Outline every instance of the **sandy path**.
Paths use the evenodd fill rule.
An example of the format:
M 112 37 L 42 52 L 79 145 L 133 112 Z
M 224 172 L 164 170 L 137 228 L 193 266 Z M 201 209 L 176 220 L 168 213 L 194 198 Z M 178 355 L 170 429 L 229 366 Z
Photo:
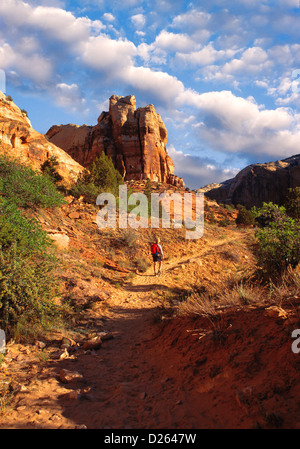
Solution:
M 161 332 L 161 326 L 155 320 L 161 304 L 155 293 L 172 289 L 170 272 L 175 267 L 192 259 L 187 256 L 163 265 L 163 275 L 154 277 L 152 267 L 143 275 L 138 275 L 125 288 L 115 291 L 109 300 L 109 306 L 103 323 L 103 316 L 99 315 L 99 319 L 103 324 L 104 330 L 113 334 L 114 338 L 104 342 L 99 350 L 88 353 L 78 351 L 73 357 L 60 360 L 50 358 L 42 368 L 37 367 L 28 360 L 24 360 L 22 368 L 28 376 L 35 378 L 26 391 L 18 393 L 13 410 L 0 420 L 0 428 L 73 428 L 79 426 L 96 429 L 124 429 L 129 428 L 144 429 L 167 428 L 208 428 L 218 426 L 218 422 L 206 416 L 205 406 L 200 410 L 195 410 L 194 401 L 195 393 L 189 383 L 185 381 L 185 373 L 173 375 L 173 366 L 180 366 L 180 361 L 167 358 L 162 349 L 161 354 L 152 351 Z M 79 372 L 83 377 L 63 385 L 58 377 L 62 369 Z M 210 248 L 206 246 L 194 259 L 202 256 Z

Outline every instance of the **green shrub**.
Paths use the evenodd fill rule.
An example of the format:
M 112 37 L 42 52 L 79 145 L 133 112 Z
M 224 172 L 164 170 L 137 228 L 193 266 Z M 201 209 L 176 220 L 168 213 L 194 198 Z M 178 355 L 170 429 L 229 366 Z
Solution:
M 15 245 L 17 252 L 29 255 L 31 254 L 45 252 L 51 243 L 46 232 L 41 227 L 37 221 L 33 219 L 28 219 L 23 216 L 21 212 L 14 203 L 10 203 L 4 198 L 0 204 L 0 249 L 3 251 L 8 250 L 11 246 Z
M 285 201 L 285 205 L 287 213 L 291 217 L 299 220 L 300 218 L 300 187 L 297 187 L 293 189 L 289 189 L 288 194 Z
M 56 187 L 50 178 L 32 170 L 31 168 L 20 163 L 19 161 L 10 159 L 0 155 L 0 177 L 1 181 L 0 186 L 0 194 L 10 202 L 14 202 L 17 206 L 25 208 L 28 207 L 56 207 L 61 205 L 64 201 L 63 195 L 59 193 Z
M 59 309 L 54 304 L 52 298 L 58 292 L 53 272 L 56 262 L 51 250 L 51 242 L 47 234 L 36 220 L 25 218 L 24 209 L 31 207 L 55 207 L 63 203 L 64 199 L 50 178 L 36 172 L 17 161 L 0 156 L 0 295 L 0 328 L 4 329 L 9 336 L 15 336 L 21 329 L 26 331 L 27 336 L 36 332 L 37 328 L 41 332 L 53 320 L 53 316 L 58 317 Z
M 276 274 L 275 275 L 283 273 L 289 266 L 296 267 L 300 260 L 300 241 L 299 237 L 300 233 L 300 224 L 289 216 L 285 215 L 275 221 L 276 222 L 271 222 L 266 226 L 260 229 L 255 233 L 258 240 L 258 259 L 261 266 L 268 275 Z
M 58 308 L 54 304 L 52 300 L 53 296 L 57 291 L 55 281 L 52 275 L 53 265 L 50 258 L 46 257 L 29 257 L 19 253 L 13 244 L 10 249 L 4 252 L 0 252 L 0 327 L 6 331 L 10 336 L 14 336 L 17 328 L 22 322 L 28 333 L 31 329 L 31 333 L 37 327 L 42 331 L 52 318 L 58 315 Z
M 100 191 L 99 187 L 95 186 L 93 183 L 84 181 L 84 179 L 80 178 L 75 185 L 71 188 L 71 193 L 75 198 L 79 198 L 80 196 L 84 196 L 85 201 L 89 203 L 96 203 L 96 199 L 100 192 Z
M 245 206 L 239 205 L 238 206 L 238 211 L 239 209 L 238 215 L 235 221 L 236 221 L 237 226 L 241 227 L 252 226 L 254 223 L 254 217 L 252 212 L 251 211 L 251 210 L 246 209 Z
M 226 227 L 230 225 L 230 220 L 228 218 L 224 218 L 220 220 L 218 224 L 218 226 L 222 227 Z
M 80 177 L 72 189 L 71 194 L 77 198 L 82 195 L 85 196 L 86 201 L 91 202 L 95 202 L 98 195 L 103 192 L 111 193 L 118 197 L 119 191 L 119 186 L 123 183 L 121 174 L 115 168 L 111 159 L 103 151 L 100 156 L 100 157 L 95 160 L 88 171 L 86 170 Z
M 59 164 L 56 157 L 52 156 L 46 160 L 43 164 L 41 168 L 42 169 L 42 173 L 47 176 L 56 184 L 62 181 L 63 178 L 61 176 L 57 171 L 57 167 Z
M 261 227 L 269 226 L 272 223 L 278 223 L 285 219 L 286 215 L 286 211 L 285 207 L 276 205 L 271 202 L 267 203 L 263 203 L 262 207 L 260 208 L 253 207 L 251 211 L 254 217 L 255 223 Z

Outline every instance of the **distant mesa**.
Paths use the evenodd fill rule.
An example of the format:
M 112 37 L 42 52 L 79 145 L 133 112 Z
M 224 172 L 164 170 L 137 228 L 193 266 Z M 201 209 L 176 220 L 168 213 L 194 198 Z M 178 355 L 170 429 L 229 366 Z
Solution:
M 136 100 L 133 95 L 124 97 L 113 95 L 110 99 L 109 112 L 102 112 L 95 127 L 84 125 L 80 126 L 72 124 L 52 126 L 46 134 L 49 141 L 61 148 L 82 166 L 89 168 L 95 159 L 101 155 L 102 151 L 110 157 L 125 181 L 149 179 L 153 181 L 166 183 L 180 187 L 184 187 L 184 181 L 174 174 L 174 164 L 167 152 L 167 130 L 161 117 L 155 110 L 154 105 L 150 105 L 136 109 Z
M 281 205 L 284 203 L 289 188 L 295 188 L 300 186 L 300 154 L 285 159 L 273 162 L 252 164 L 246 167 L 238 173 L 235 177 L 220 184 L 214 184 L 206 186 L 198 191 L 204 193 L 209 199 L 214 199 L 218 202 L 236 205 L 241 204 L 248 208 L 255 206 L 260 207 L 263 202 L 271 202 Z

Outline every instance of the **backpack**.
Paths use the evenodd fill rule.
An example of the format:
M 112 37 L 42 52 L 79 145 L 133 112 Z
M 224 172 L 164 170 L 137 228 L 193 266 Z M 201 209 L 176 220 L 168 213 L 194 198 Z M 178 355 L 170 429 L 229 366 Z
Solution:
M 157 254 L 161 253 L 160 252 L 158 245 L 155 243 L 151 245 L 151 253 L 152 255 Z

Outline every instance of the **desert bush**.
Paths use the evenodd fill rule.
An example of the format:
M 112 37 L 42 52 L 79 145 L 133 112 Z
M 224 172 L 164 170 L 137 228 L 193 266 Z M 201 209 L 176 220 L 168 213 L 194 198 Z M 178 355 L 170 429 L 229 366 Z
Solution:
M 135 262 L 136 264 L 137 270 L 140 272 L 145 273 L 149 267 L 149 262 L 143 258 L 137 258 Z
M 64 201 L 63 194 L 59 193 L 56 187 L 49 177 L 43 175 L 22 164 L 16 160 L 10 159 L 4 156 L 0 156 L 0 194 L 11 203 L 15 203 L 17 206 L 25 208 L 28 207 L 56 207 L 61 205 Z
M 76 197 L 83 195 L 88 202 L 95 203 L 97 196 L 102 192 L 107 192 L 112 193 L 116 196 L 118 196 L 119 190 L 119 185 L 123 183 L 121 174 L 115 168 L 111 159 L 103 151 L 100 156 L 94 161 L 89 170 L 87 170 L 81 175 L 76 183 L 71 190 L 71 194 Z
M 21 109 L 21 113 L 27 117 L 28 117 L 28 113 L 27 110 L 23 109 Z
M 288 215 L 295 219 L 300 219 L 300 187 L 297 187 L 293 189 L 289 189 L 288 194 L 285 201 L 285 205 L 286 211 Z
M 300 262 L 300 241 L 299 237 L 300 233 L 300 223 L 286 215 L 283 215 L 275 221 L 271 221 L 267 226 L 257 230 L 256 235 L 258 242 L 258 260 L 265 273 L 269 275 L 277 275 L 283 273 L 289 266 L 294 267 Z
M 41 227 L 37 221 L 33 219 L 28 219 L 24 217 L 22 213 L 14 203 L 10 203 L 7 199 L 2 199 L 0 206 L 0 247 L 3 252 L 15 245 L 16 251 L 25 255 L 30 255 L 38 253 L 45 253 L 47 250 L 51 243 L 46 232 Z
M 52 156 L 46 160 L 43 164 L 41 168 L 44 175 L 49 176 L 52 181 L 56 184 L 62 181 L 63 178 L 61 176 L 57 171 L 57 168 L 59 164 L 56 157 Z
M 5 330 L 8 334 L 14 336 L 17 328 L 23 321 L 23 326 L 27 327 L 27 331 L 32 330 L 38 326 L 41 331 L 52 318 L 59 313 L 57 308 L 54 304 L 52 298 L 56 291 L 56 283 L 51 274 L 53 267 L 53 263 L 48 257 L 30 257 L 18 252 L 14 244 L 9 250 L 0 253 L 0 327 Z
M 226 227 L 230 225 L 230 220 L 228 218 L 224 218 L 222 219 L 218 222 L 218 226 L 221 227 Z
M 134 246 L 138 237 L 138 234 L 134 231 L 136 230 L 128 229 L 127 229 L 122 231 L 121 237 L 122 243 L 123 241 L 126 246 L 132 247 Z
M 251 211 L 254 217 L 255 222 L 258 226 L 263 227 L 269 226 L 272 223 L 279 223 L 286 218 L 286 210 L 284 206 L 279 206 L 270 202 L 268 203 L 263 203 L 262 207 L 259 208 L 255 207 L 252 208 Z
M 51 241 L 36 220 L 27 218 L 23 211 L 30 207 L 54 207 L 63 203 L 64 199 L 50 178 L 37 173 L 28 167 L 17 161 L 8 159 L 1 156 L 0 161 L 0 262 L 0 327 L 6 331 L 8 336 L 20 335 L 20 328 L 28 335 L 38 328 L 41 332 L 45 327 L 59 311 L 52 300 L 57 291 L 56 283 L 53 272 L 56 262 L 51 250 Z
M 238 205 L 238 211 L 239 209 L 238 215 L 236 219 L 236 222 L 237 226 L 241 227 L 252 226 L 254 223 L 254 218 L 253 214 L 251 210 L 246 209 L 246 207 L 241 205 Z
M 100 189 L 92 183 L 90 182 L 85 182 L 81 179 L 79 179 L 76 184 L 72 187 L 71 192 L 71 194 L 76 198 L 80 198 L 78 197 L 83 196 L 86 202 L 89 203 L 94 204 L 96 203 L 96 199 L 100 192 Z

